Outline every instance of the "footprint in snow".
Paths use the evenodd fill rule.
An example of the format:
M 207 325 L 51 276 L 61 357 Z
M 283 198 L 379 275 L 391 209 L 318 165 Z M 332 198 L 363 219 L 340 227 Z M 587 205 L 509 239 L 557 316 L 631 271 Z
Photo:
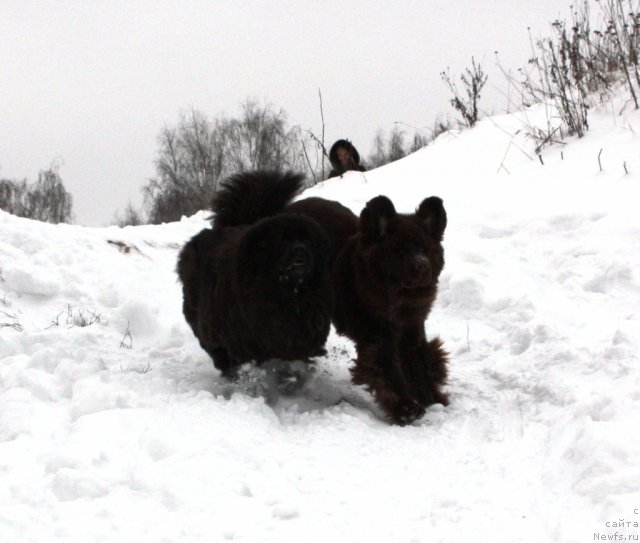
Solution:
M 290 520 L 299 517 L 299 512 L 296 508 L 281 506 L 275 506 L 272 511 L 272 516 L 273 516 L 282 520 Z

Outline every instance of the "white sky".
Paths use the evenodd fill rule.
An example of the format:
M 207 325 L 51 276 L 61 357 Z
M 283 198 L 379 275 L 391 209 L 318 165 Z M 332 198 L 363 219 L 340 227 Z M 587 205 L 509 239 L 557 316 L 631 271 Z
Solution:
M 176 124 L 181 111 L 195 108 L 210 116 L 221 113 L 236 115 L 240 102 L 249 97 L 267 100 L 287 111 L 290 123 L 320 133 L 318 88 L 323 94 L 327 144 L 340 137 L 350 137 L 365 159 L 377 129 L 392 130 L 395 121 L 431 129 L 438 113 L 456 118 L 448 103 L 449 94 L 438 74 L 448 66 L 455 75 L 469 65 L 472 54 L 490 75 L 482 106 L 488 112 L 504 112 L 508 101 L 497 90 L 506 90 L 507 83 L 495 68 L 494 51 L 498 51 L 503 65 L 513 68 L 524 66 L 531 52 L 527 27 L 537 36 L 549 34 L 548 22 L 568 13 L 568 0 L 482 0 L 362 1 L 226 0 L 52 1 L 0 0 L 0 177 L 35 179 L 38 171 L 58 160 L 65 185 L 73 195 L 76 223 L 92 225 L 110 224 L 115 211 L 130 201 L 141 204 L 141 188 L 153 174 L 158 134 L 163 125 Z

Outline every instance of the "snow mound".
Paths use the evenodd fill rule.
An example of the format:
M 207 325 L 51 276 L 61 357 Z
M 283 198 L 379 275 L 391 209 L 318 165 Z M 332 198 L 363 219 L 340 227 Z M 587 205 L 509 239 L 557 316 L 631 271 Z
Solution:
M 278 363 L 228 383 L 216 372 L 183 319 L 175 265 L 180 245 L 206 225 L 205 213 L 161 226 L 90 228 L 40 223 L 0 214 L 0 541 L 88 542 L 93 541 L 429 541 L 593 541 L 595 534 L 613 535 L 617 521 L 625 518 L 625 535 L 639 534 L 640 437 L 636 429 L 640 414 L 640 228 L 636 211 L 640 194 L 639 113 L 627 114 L 613 125 L 610 113 L 595 114 L 587 138 L 544 152 L 544 164 L 532 158 L 519 115 L 494 117 L 463 133 L 444 135 L 434 144 L 395 164 L 322 183 L 304 194 L 338 199 L 358 213 L 370 197 L 386 193 L 401 211 L 409 211 L 429 194 L 443 197 L 450 221 L 445 237 L 446 262 L 439 297 L 426 326 L 428 336 L 440 335 L 450 353 L 450 407 L 433 406 L 416 424 L 401 428 L 388 425 L 367 393 L 349 382 L 349 366 L 355 354 L 351 342 L 334 334 L 313 367 L 297 366 L 284 375 Z M 606 167 L 600 172 L 596 158 L 601 148 Z

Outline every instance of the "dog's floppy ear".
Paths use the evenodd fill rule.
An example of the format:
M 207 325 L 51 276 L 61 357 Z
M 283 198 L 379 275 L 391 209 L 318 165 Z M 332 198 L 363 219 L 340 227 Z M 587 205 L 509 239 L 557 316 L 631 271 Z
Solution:
M 426 228 L 429 235 L 437 240 L 441 241 L 447 224 L 447 215 L 443 205 L 443 201 L 439 197 L 433 196 L 423 200 L 419 206 L 416 212 L 417 217 L 421 220 Z
M 382 196 L 377 196 L 369 201 L 361 212 L 359 228 L 365 240 L 377 240 L 385 237 L 389 221 L 397 215 L 394 205 L 389 198 Z

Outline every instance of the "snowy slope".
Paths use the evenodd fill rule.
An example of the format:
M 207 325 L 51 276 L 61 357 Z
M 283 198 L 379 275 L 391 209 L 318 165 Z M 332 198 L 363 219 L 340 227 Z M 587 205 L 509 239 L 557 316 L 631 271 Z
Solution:
M 533 155 L 518 115 L 494 117 L 463 133 L 444 135 L 433 145 L 401 161 L 362 175 L 354 173 L 320 185 L 304 193 L 340 200 L 357 212 L 370 197 L 385 193 L 405 212 L 433 193 L 443 197 L 450 221 L 445 237 L 446 260 L 438 301 L 427 323 L 427 335 L 440 335 L 451 354 L 450 407 L 435 406 L 414 425 L 401 428 L 388 425 L 366 392 L 349 384 L 348 368 L 354 353 L 349 340 L 331 334 L 326 355 L 299 394 L 274 399 L 247 386 L 232 386 L 222 380 L 184 322 L 174 267 L 179 246 L 206 225 L 205 212 L 173 224 L 117 229 L 44 224 L 0 214 L 0 542 L 216 542 L 435 541 L 580 542 L 615 533 L 640 536 L 640 450 L 640 374 L 639 370 L 640 316 L 640 114 L 628 111 L 619 116 L 607 110 L 592 114 L 589 136 L 543 153 L 544 166 Z

